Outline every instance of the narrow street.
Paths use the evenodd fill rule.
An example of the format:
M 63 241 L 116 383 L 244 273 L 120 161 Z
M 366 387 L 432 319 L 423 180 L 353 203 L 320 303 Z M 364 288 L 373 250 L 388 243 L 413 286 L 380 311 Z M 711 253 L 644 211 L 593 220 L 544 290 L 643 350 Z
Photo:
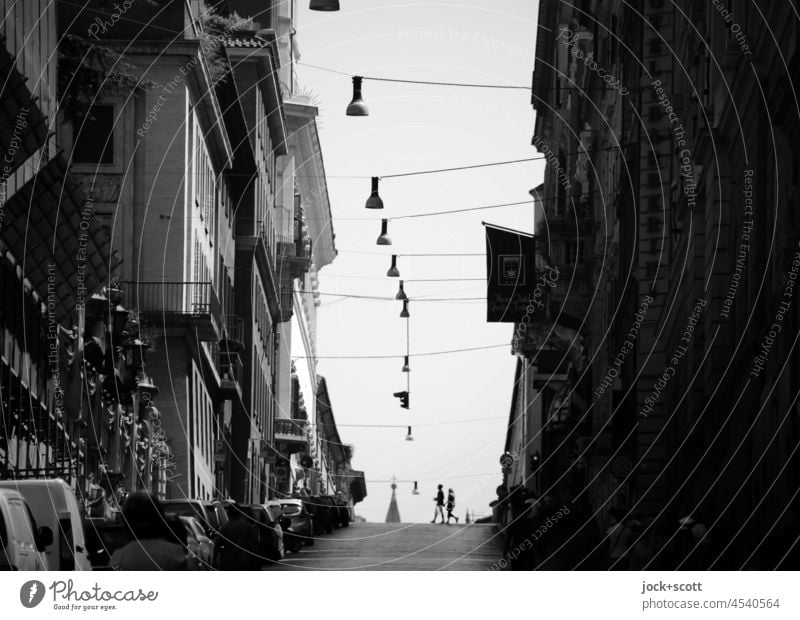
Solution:
M 494 526 L 489 524 L 457 525 L 355 523 L 328 536 L 317 538 L 313 546 L 303 548 L 299 554 L 288 554 L 284 561 L 265 570 L 400 570 L 404 571 L 441 570 L 486 570 L 501 557 L 501 540 Z

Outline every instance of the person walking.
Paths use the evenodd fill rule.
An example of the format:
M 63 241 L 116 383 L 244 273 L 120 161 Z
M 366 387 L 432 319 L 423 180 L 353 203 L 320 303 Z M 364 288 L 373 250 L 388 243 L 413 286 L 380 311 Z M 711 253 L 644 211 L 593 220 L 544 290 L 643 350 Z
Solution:
M 450 519 L 455 518 L 457 525 L 459 521 L 457 516 L 452 513 L 455 507 L 455 495 L 453 489 L 449 487 L 448 491 L 447 502 L 446 506 L 447 512 L 447 524 L 450 524 Z
M 169 541 L 174 538 L 158 498 L 151 493 L 144 491 L 136 491 L 127 496 L 122 509 L 122 517 L 130 536 L 131 541 L 114 552 L 109 562 L 110 567 L 115 570 L 132 571 L 155 570 L 187 570 L 186 548 Z
M 246 518 L 241 508 L 233 503 L 227 506 L 226 510 L 229 520 L 220 529 L 215 548 L 215 566 L 220 570 L 255 570 L 259 566 L 258 549 L 258 539 L 257 532 L 253 524 Z
M 441 522 L 443 525 L 445 521 L 444 514 L 444 507 L 445 503 L 444 498 L 443 485 L 439 483 L 438 487 L 438 491 L 436 496 L 434 499 L 435 503 L 434 518 L 430 523 L 436 523 L 437 516 L 441 516 Z

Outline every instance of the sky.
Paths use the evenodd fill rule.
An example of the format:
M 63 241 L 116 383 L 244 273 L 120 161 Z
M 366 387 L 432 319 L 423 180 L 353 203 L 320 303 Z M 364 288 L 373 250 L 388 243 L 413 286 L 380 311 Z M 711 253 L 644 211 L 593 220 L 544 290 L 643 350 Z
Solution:
M 531 204 L 389 222 L 392 246 L 376 246 L 380 219 L 529 200 L 529 191 L 543 180 L 543 163 L 539 161 L 453 172 L 382 179 L 380 189 L 384 211 L 365 210 L 371 177 L 532 157 L 538 155 L 531 145 L 534 118 L 530 90 L 486 89 L 365 81 L 363 91 L 370 117 L 347 117 L 344 112 L 352 96 L 351 75 L 413 80 L 530 86 L 532 77 L 538 1 L 429 2 L 341 0 L 340 12 L 314 12 L 301 0 L 296 39 L 302 56 L 297 71 L 302 86 L 320 108 L 319 127 L 333 217 L 338 258 L 321 270 L 319 279 L 318 370 L 326 379 L 342 441 L 354 445 L 353 468 L 365 471 L 368 496 L 355 510 L 369 521 L 384 522 L 391 496 L 390 481 L 396 475 L 399 508 L 403 522 L 424 522 L 432 519 L 436 485 L 455 489 L 458 514 L 462 521 L 467 510 L 485 516 L 501 478 L 499 459 L 503 451 L 516 363 L 510 349 L 513 324 L 488 324 L 485 319 L 485 242 L 483 221 L 532 233 L 534 216 Z M 394 300 L 399 279 L 385 276 L 394 252 L 410 300 L 410 410 L 402 409 L 392 393 L 406 389 L 406 374 L 401 372 L 406 345 L 406 320 L 399 317 L 403 302 Z M 414 355 L 479 347 L 493 348 L 438 355 Z M 391 297 L 387 300 L 337 297 L 333 294 Z M 391 359 L 352 359 L 356 356 L 387 356 Z M 414 441 L 406 441 L 407 425 L 411 425 Z M 402 256 L 408 254 L 452 254 L 453 256 Z M 413 481 L 418 481 L 420 495 L 412 496 Z M 446 279 L 451 281 L 418 282 L 414 279 Z

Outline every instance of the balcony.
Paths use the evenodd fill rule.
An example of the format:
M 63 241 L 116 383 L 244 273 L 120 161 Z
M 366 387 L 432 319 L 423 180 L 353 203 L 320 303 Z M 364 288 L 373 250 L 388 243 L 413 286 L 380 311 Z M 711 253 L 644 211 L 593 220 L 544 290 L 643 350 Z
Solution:
M 241 382 L 243 374 L 243 364 L 240 355 L 236 352 L 229 350 L 222 349 L 219 344 L 213 343 L 210 347 L 211 355 L 216 369 L 220 379 L 219 386 L 220 396 L 226 400 L 230 400 L 241 399 L 242 393 Z
M 307 421 L 291 419 L 280 418 L 274 420 L 274 444 L 280 455 L 288 455 L 297 452 L 306 450 L 308 446 L 307 429 Z
M 270 260 L 274 261 L 275 257 L 276 237 L 277 237 L 272 220 L 273 219 L 269 218 L 267 220 L 257 222 L 257 228 L 258 236 L 263 242 Z
M 278 260 L 278 268 L 281 273 L 285 270 L 292 279 L 302 276 L 310 269 L 312 260 L 311 243 L 307 236 L 278 234 L 277 237 Z
M 244 322 L 242 318 L 236 315 L 222 315 L 221 320 L 223 327 L 223 331 L 219 346 L 221 350 L 239 353 L 244 350 Z
M 202 341 L 218 341 L 220 337 L 220 303 L 213 285 L 209 282 L 123 282 L 122 287 L 125 292 L 124 304 L 126 308 L 138 310 L 140 314 L 159 326 L 168 327 L 188 326 L 197 330 L 198 338 Z

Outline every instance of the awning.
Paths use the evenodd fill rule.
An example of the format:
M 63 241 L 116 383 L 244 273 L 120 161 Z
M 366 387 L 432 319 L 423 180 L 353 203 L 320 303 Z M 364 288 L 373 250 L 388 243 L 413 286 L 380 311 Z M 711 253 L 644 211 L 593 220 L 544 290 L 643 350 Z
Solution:
M 353 478 L 350 484 L 350 492 L 353 503 L 354 504 L 362 501 L 367 495 L 365 479 L 363 471 L 352 471 Z
M 45 300 L 48 296 L 48 283 L 56 297 L 55 311 L 58 323 L 70 316 L 79 300 L 86 299 L 100 286 L 107 283 L 109 275 L 116 265 L 116 257 L 109 252 L 110 244 L 106 233 L 100 229 L 93 217 L 93 206 L 69 172 L 65 158 L 60 153 L 40 169 L 32 179 L 7 200 L 3 240 L 17 263 L 22 266 L 23 276 L 30 281 L 35 291 Z
M 0 155 L 0 180 L 7 180 L 12 173 L 44 145 L 48 135 L 47 122 L 26 84 L 26 78 L 16 68 L 15 59 L 7 50 L 4 37 L 0 37 Z

